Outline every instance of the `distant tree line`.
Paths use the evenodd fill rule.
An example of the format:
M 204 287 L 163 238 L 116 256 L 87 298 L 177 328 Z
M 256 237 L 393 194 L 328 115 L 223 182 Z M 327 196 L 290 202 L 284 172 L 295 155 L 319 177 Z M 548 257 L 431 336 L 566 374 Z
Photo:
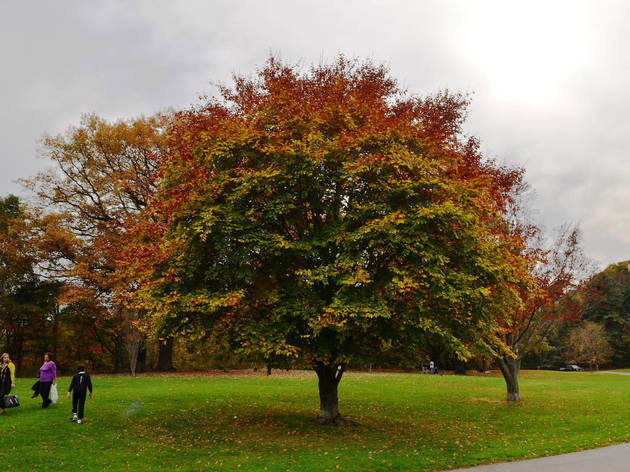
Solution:
M 548 335 L 544 346 L 527 357 L 524 362 L 528 368 L 557 368 L 564 364 L 573 363 L 592 368 L 609 367 L 627 367 L 630 363 L 630 262 L 626 261 L 611 265 L 588 279 L 578 289 L 571 293 L 571 298 L 579 300 L 579 305 L 570 307 L 577 312 L 572 322 L 559 323 Z

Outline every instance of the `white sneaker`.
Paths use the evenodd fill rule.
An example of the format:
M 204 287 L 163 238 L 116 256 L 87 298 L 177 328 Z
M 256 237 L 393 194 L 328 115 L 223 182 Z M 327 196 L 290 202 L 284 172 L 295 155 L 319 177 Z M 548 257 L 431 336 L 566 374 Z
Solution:
M 78 419 L 77 422 L 77 424 L 82 424 L 82 420 L 80 419 Z

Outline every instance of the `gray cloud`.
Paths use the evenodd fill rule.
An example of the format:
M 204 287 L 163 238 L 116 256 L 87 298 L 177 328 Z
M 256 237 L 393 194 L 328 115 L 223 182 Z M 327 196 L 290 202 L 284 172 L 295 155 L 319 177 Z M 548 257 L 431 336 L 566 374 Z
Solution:
M 525 167 L 537 195 L 535 202 L 542 223 L 549 228 L 568 220 L 582 223 L 587 253 L 605 264 L 630 258 L 630 191 L 626 189 L 630 176 L 630 119 L 626 112 L 630 103 L 630 58 L 625 23 L 629 8 L 622 2 L 534 2 L 400 1 L 240 1 L 236 2 L 178 1 L 111 1 L 98 3 L 64 0 L 50 2 L 0 2 L 0 56 L 3 62 L 0 78 L 0 164 L 0 194 L 23 192 L 13 180 L 35 174 L 46 162 L 35 158 L 42 133 L 57 133 L 78 122 L 82 113 L 95 112 L 110 119 L 148 114 L 169 107 L 182 107 L 194 102 L 201 93 L 212 91 L 211 82 L 229 81 L 232 72 L 251 73 L 271 51 L 293 62 L 309 63 L 332 59 L 338 53 L 383 61 L 410 91 L 422 94 L 446 88 L 474 93 L 467 130 L 481 138 L 486 154 Z

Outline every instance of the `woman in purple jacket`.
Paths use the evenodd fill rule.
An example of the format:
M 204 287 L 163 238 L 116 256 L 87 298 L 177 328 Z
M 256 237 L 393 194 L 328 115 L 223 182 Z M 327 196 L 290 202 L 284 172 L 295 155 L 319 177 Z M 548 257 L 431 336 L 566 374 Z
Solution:
M 39 371 L 39 392 L 43 401 L 42 408 L 47 408 L 52 402 L 49 397 L 51 386 L 56 383 L 56 366 L 52 359 L 52 354 L 48 351 L 44 356 L 44 362 Z

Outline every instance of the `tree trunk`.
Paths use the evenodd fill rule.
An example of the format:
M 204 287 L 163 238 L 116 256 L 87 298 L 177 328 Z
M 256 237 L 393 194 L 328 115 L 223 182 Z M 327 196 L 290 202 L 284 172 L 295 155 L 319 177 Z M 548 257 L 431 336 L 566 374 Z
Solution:
M 121 370 L 122 362 L 120 349 L 117 346 L 112 356 L 114 368 L 114 372 L 120 372 Z
M 357 424 L 342 417 L 339 413 L 338 406 L 338 385 L 344 372 L 343 368 L 339 369 L 333 365 L 327 365 L 320 363 L 316 363 L 313 367 L 318 377 L 318 385 L 320 400 L 320 411 L 316 421 L 320 425 L 353 426 Z
M 23 361 L 24 333 L 24 328 L 21 322 L 18 328 L 18 332 L 16 346 L 16 368 L 18 371 L 21 369 Z
M 502 358 L 498 360 L 501 371 L 506 382 L 507 390 L 507 401 L 520 401 L 520 395 L 518 381 L 518 377 L 520 372 L 521 358 Z
M 129 359 L 129 366 L 131 375 L 135 377 L 137 368 L 138 360 L 140 349 L 144 344 L 145 339 L 142 333 L 137 329 L 136 322 L 139 320 L 140 314 L 137 310 L 125 310 L 123 313 L 125 320 L 125 345 Z
M 129 363 L 131 377 L 136 375 L 136 371 L 138 355 L 138 347 L 135 345 L 133 345 L 129 347 Z
M 144 372 L 146 371 L 146 367 L 147 349 L 145 344 L 143 343 L 142 345 L 138 347 L 137 362 L 137 369 L 136 367 L 137 372 Z
M 456 360 L 454 362 L 454 371 L 455 375 L 466 375 L 466 363 L 462 361 Z
M 156 371 L 174 371 L 173 362 L 173 337 L 169 336 L 165 343 L 159 342 L 159 346 L 158 361 Z
M 53 329 L 52 352 L 57 356 L 58 344 L 58 326 L 59 308 L 59 304 L 55 303 L 53 308 L 52 321 Z

